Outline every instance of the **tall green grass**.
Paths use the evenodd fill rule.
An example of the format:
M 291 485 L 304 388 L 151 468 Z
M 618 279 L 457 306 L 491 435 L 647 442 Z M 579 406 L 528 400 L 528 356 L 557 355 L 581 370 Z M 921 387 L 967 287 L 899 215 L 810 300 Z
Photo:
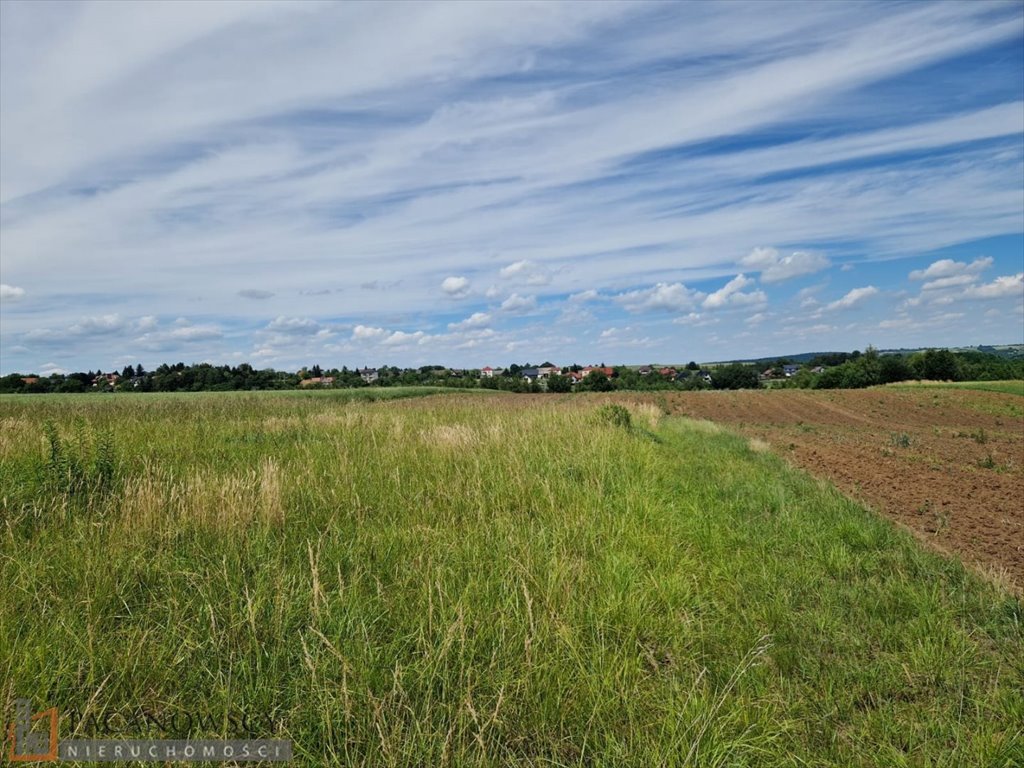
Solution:
M 0 584 L 0 671 L 7 718 L 15 696 L 58 707 L 249 710 L 272 716 L 277 736 L 293 739 L 299 766 L 1018 765 L 1024 752 L 1024 645 L 1021 602 L 932 553 L 819 482 L 791 470 L 765 450 L 707 424 L 664 418 L 651 406 L 631 406 L 628 418 L 587 398 L 463 397 L 367 403 L 319 396 L 272 395 L 4 400 L 0 405 Z M 87 480 L 70 484 L 53 457 L 53 441 Z M 98 447 L 111 434 L 113 453 L 97 464 Z

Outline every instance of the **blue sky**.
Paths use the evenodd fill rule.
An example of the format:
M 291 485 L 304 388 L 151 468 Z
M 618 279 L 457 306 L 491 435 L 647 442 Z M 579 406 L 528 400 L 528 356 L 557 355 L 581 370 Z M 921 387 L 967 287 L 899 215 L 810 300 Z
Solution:
M 546 359 L 561 363 L 711 360 L 836 349 L 1024 342 L 1024 5 L 1017 3 L 385 3 L 23 3 L 0 3 L 0 371 L 42 372 L 203 361 L 278 367 L 440 363 L 476 367 Z

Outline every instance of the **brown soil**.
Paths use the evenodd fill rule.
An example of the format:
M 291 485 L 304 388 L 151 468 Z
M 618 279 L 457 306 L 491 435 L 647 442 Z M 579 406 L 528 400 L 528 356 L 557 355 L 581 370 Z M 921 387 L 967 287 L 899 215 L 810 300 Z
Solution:
M 1018 592 L 1024 591 L 1024 399 L 1015 395 L 971 390 L 925 388 L 909 390 L 883 389 L 828 391 L 785 390 L 726 392 L 683 392 L 634 398 L 659 402 L 673 413 L 723 423 L 745 435 L 767 441 L 776 452 L 815 475 L 829 479 L 843 491 L 908 528 L 921 539 L 942 551 L 956 553 L 966 562 Z

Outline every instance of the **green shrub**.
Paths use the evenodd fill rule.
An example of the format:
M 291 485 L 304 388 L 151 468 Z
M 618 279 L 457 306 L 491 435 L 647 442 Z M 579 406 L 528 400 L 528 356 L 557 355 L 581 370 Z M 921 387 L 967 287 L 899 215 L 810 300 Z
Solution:
M 606 404 L 597 409 L 596 415 L 600 422 L 627 429 L 631 428 L 632 424 L 631 414 L 625 407 L 615 404 Z

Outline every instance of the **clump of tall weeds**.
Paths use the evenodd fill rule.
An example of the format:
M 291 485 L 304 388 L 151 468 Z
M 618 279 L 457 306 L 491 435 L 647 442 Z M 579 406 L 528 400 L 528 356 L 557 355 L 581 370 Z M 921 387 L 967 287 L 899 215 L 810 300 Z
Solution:
M 62 436 L 53 421 L 46 421 L 43 426 L 48 448 L 44 469 L 46 483 L 56 492 L 73 496 L 82 496 L 93 493 L 110 491 L 117 477 L 115 441 L 110 429 L 90 426 L 84 422 L 77 422 L 72 436 Z
M 596 417 L 601 422 L 626 429 L 630 429 L 632 425 L 632 418 L 629 410 L 621 405 L 615 404 L 604 404 L 596 410 Z

